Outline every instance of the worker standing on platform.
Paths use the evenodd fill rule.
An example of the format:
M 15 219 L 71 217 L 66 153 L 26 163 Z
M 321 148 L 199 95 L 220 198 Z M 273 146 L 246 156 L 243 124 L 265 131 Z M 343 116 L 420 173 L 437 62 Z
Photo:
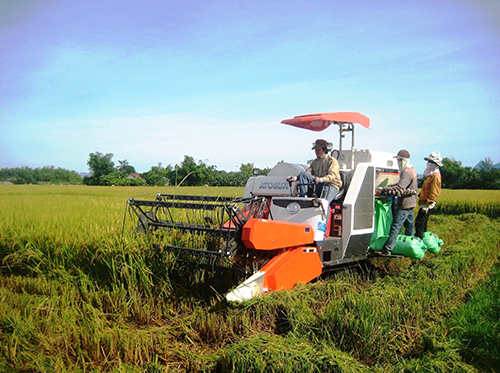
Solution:
M 414 214 L 413 209 L 417 206 L 416 192 L 418 189 L 417 175 L 415 170 L 410 163 L 410 155 L 408 151 L 403 149 L 399 151 L 395 157 L 397 160 L 400 173 L 400 177 L 397 183 L 386 186 L 376 191 L 376 195 L 383 195 L 392 190 L 397 192 L 397 210 L 392 222 L 388 238 L 379 254 L 383 256 L 390 256 L 402 227 L 404 226 L 405 230 L 405 235 L 414 236 Z
M 441 191 L 441 186 L 442 180 L 439 168 L 443 166 L 441 157 L 439 152 L 432 152 L 429 156 L 424 158 L 427 162 L 427 167 L 424 173 L 425 179 L 418 197 L 419 197 L 418 203 L 419 209 L 415 223 L 415 236 L 423 240 L 423 235 L 427 230 L 427 225 L 429 216 L 434 208 Z

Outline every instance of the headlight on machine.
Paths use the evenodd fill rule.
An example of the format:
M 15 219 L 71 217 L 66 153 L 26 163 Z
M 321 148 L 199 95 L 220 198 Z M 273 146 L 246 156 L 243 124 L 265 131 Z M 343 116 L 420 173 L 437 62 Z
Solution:
M 299 212 L 300 210 L 300 205 L 296 202 L 292 202 L 288 204 L 286 208 L 289 213 L 293 215 Z

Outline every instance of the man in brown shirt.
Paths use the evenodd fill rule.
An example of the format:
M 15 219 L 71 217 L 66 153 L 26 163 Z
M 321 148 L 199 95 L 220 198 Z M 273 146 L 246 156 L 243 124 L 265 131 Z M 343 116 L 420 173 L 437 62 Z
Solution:
M 398 235 L 402 227 L 405 226 L 405 235 L 413 236 L 414 232 L 414 214 L 413 209 L 417 206 L 416 193 L 418 189 L 417 175 L 415 170 L 409 162 L 410 158 L 409 152 L 403 149 L 393 158 L 397 158 L 400 173 L 400 177 L 397 183 L 385 187 L 376 191 L 376 195 L 383 195 L 386 190 L 396 189 L 401 191 L 400 197 L 397 197 L 397 211 L 393 219 L 388 238 L 379 254 L 385 256 L 391 255 Z

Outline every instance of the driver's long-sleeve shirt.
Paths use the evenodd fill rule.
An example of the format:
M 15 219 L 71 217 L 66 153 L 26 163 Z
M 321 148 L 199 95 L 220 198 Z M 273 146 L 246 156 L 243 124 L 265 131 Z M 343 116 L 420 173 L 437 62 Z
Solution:
M 335 186 L 339 191 L 342 186 L 342 182 L 340 178 L 339 171 L 339 165 L 336 159 L 329 155 L 325 154 L 320 157 L 315 159 L 307 170 L 311 175 L 323 178 L 325 185 L 330 185 Z

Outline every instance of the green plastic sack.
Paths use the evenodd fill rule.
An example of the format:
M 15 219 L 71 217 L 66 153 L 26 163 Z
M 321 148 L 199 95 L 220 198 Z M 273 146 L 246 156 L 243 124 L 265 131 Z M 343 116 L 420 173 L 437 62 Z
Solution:
M 421 239 L 413 236 L 407 236 L 403 234 L 405 233 L 400 233 L 398 236 L 392 253 L 398 255 L 403 255 L 410 258 L 415 259 L 421 259 L 425 256 L 426 247 Z M 378 238 L 371 243 L 370 244 L 370 249 L 374 251 L 378 251 L 382 250 L 383 246 L 388 239 L 388 235 L 385 235 Z
M 373 251 L 378 251 L 382 250 L 383 246 L 387 240 L 388 239 L 388 235 L 385 235 L 381 236 L 376 239 L 372 240 L 372 241 L 369 246 L 369 248 Z
M 397 238 L 393 251 L 393 254 L 403 255 L 410 258 L 415 259 L 421 259 L 425 256 L 426 247 L 421 239 L 417 237 L 413 236 L 407 236 L 402 233 L 400 233 Z
M 371 238 L 370 242 L 370 246 L 374 242 L 380 237 L 385 235 L 387 238 L 392 222 L 393 218 L 392 216 L 391 201 L 385 202 L 385 203 L 380 200 L 376 199 L 375 202 L 375 222 L 374 231 Z
M 438 236 L 431 232 L 425 232 L 423 236 L 423 242 L 426 247 L 428 252 L 435 254 L 439 252 L 441 247 L 444 243 L 444 241 L 440 239 L 439 238 Z

